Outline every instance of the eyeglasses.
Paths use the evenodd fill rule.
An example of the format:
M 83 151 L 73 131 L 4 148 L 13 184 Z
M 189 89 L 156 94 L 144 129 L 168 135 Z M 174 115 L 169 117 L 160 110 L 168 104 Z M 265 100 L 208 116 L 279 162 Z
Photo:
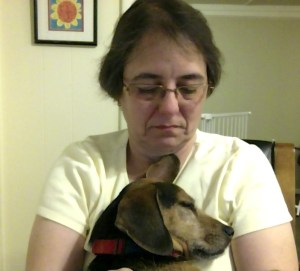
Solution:
M 183 86 L 176 87 L 176 89 L 168 89 L 161 85 L 138 84 L 128 84 L 124 83 L 124 89 L 129 92 L 129 94 L 140 100 L 151 101 L 159 100 L 165 96 L 167 92 L 174 92 L 178 100 L 180 98 L 187 101 L 198 101 L 203 94 L 207 90 L 208 84 L 206 83 L 194 84 Z

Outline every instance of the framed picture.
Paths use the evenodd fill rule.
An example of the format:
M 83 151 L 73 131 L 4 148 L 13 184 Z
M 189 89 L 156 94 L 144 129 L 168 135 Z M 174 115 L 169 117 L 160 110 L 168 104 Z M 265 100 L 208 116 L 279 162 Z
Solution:
M 34 0 L 34 41 L 38 44 L 55 44 L 78 45 L 97 46 L 97 0 Z

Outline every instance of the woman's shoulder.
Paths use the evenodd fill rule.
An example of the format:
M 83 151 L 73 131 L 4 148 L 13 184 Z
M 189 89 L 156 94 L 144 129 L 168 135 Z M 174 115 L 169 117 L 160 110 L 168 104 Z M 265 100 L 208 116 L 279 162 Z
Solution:
M 84 139 L 73 142 L 66 146 L 60 155 L 57 160 L 62 161 L 68 162 L 77 161 L 83 163 L 89 163 L 92 161 L 107 160 L 107 159 L 111 160 L 110 156 L 117 157 L 123 157 L 121 154 L 125 153 L 128 139 L 128 134 L 126 130 L 114 132 L 104 134 L 94 135 L 89 136 Z
M 234 161 L 242 161 L 250 163 L 248 164 L 257 163 L 269 163 L 267 158 L 263 152 L 256 145 L 250 144 L 242 139 L 235 137 L 225 136 L 216 134 L 212 134 L 199 131 L 197 131 L 196 148 L 197 157 L 208 160 L 222 163 L 229 160 Z
M 108 133 L 97 135 L 93 135 L 86 138 L 82 143 L 85 144 L 90 144 L 99 149 L 100 148 L 104 150 L 107 149 L 114 149 L 126 146 L 128 141 L 128 131 L 126 130 L 122 130 L 120 131 L 116 131 Z
M 196 144 L 199 148 L 203 149 L 205 148 L 211 151 L 215 150 L 216 151 L 218 152 L 222 150 L 228 152 L 232 153 L 235 152 L 245 149 L 251 149 L 251 146 L 245 141 L 239 138 L 235 137 L 219 135 L 220 134 L 215 134 L 203 132 L 198 130 L 197 133 Z
M 64 152 L 70 152 L 78 150 L 81 150 L 93 153 L 94 152 L 102 152 L 111 151 L 125 147 L 126 147 L 128 139 L 128 135 L 127 130 L 120 130 L 122 131 L 117 131 L 108 133 L 95 135 L 91 135 L 82 140 L 79 140 L 71 143 L 65 148 Z

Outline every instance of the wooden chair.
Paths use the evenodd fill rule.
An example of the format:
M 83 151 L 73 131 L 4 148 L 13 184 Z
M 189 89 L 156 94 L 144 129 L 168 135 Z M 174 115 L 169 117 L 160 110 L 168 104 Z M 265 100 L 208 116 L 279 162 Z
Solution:
M 294 236 L 296 236 L 296 213 L 295 206 L 296 202 L 295 195 L 296 195 L 295 170 L 296 159 L 295 158 L 295 145 L 288 143 L 276 143 L 274 148 L 275 160 L 274 162 L 275 172 L 282 190 L 284 196 L 290 212 L 293 218 L 292 225 L 294 232 Z M 300 271 L 300 261 L 298 267 Z
M 290 212 L 293 218 L 292 224 L 294 230 L 294 234 L 296 234 L 296 225 L 295 217 L 296 219 L 295 204 L 295 195 L 296 191 L 295 178 L 295 149 L 293 144 L 283 143 L 275 143 L 275 172 L 282 190 L 284 196 Z

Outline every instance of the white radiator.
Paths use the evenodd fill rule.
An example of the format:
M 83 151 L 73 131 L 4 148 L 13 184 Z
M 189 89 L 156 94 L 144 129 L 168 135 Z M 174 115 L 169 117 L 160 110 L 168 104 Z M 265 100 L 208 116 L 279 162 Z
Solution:
M 200 130 L 205 132 L 212 133 L 221 134 L 221 135 L 238 137 L 244 139 L 246 139 L 248 135 L 248 122 L 251 112 L 236 112 L 234 113 L 219 113 L 215 114 L 211 113 L 206 113 L 202 114 L 201 119 L 200 126 Z

